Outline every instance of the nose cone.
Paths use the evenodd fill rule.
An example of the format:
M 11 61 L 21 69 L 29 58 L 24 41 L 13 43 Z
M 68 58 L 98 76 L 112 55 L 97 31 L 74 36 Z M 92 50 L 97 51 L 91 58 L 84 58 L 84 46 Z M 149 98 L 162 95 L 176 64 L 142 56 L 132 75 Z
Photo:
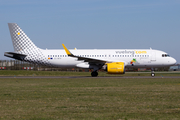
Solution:
M 177 61 L 175 60 L 177 59 L 171 58 L 170 62 L 172 65 L 176 64 Z

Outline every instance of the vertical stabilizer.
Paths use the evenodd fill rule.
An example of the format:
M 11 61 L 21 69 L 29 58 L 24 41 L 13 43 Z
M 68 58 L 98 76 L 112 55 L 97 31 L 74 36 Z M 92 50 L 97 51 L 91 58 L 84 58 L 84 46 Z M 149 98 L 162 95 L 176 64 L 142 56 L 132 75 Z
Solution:
M 6 56 L 17 59 L 33 63 L 37 64 L 46 65 L 50 65 L 49 61 L 48 61 L 46 56 L 43 54 L 42 49 L 41 49 L 37 47 L 36 46 L 29 38 L 21 28 L 15 23 L 8 23 L 9 28 L 12 41 L 14 49 L 15 52 L 9 52 L 4 55 Z
M 10 32 L 13 45 L 15 53 L 16 52 L 20 52 L 26 49 L 37 49 L 37 47 L 35 45 L 24 32 L 16 23 L 8 23 L 9 28 Z

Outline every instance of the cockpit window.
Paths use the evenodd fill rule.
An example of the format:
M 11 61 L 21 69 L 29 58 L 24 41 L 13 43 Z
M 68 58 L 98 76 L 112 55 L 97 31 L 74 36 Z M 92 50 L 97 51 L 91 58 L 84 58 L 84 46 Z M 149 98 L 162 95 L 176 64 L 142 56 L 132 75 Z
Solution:
M 170 55 L 166 54 L 162 54 L 162 57 L 170 57 Z

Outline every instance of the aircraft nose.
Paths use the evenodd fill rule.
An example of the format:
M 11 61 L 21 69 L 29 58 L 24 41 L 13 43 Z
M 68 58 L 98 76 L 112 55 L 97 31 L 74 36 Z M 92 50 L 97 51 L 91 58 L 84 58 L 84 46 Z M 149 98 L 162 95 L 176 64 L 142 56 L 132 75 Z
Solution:
M 171 62 L 172 64 L 176 64 L 177 60 L 176 62 L 176 59 L 172 58 Z

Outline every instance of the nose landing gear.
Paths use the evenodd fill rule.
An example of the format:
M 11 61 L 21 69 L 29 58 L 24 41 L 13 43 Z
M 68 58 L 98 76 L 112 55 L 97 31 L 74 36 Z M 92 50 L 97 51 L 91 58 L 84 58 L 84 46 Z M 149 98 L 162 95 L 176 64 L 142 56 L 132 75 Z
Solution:
M 154 77 L 155 75 L 155 73 L 151 73 L 151 76 Z
M 151 68 L 151 76 L 154 77 L 155 76 L 154 69 L 155 68 Z

